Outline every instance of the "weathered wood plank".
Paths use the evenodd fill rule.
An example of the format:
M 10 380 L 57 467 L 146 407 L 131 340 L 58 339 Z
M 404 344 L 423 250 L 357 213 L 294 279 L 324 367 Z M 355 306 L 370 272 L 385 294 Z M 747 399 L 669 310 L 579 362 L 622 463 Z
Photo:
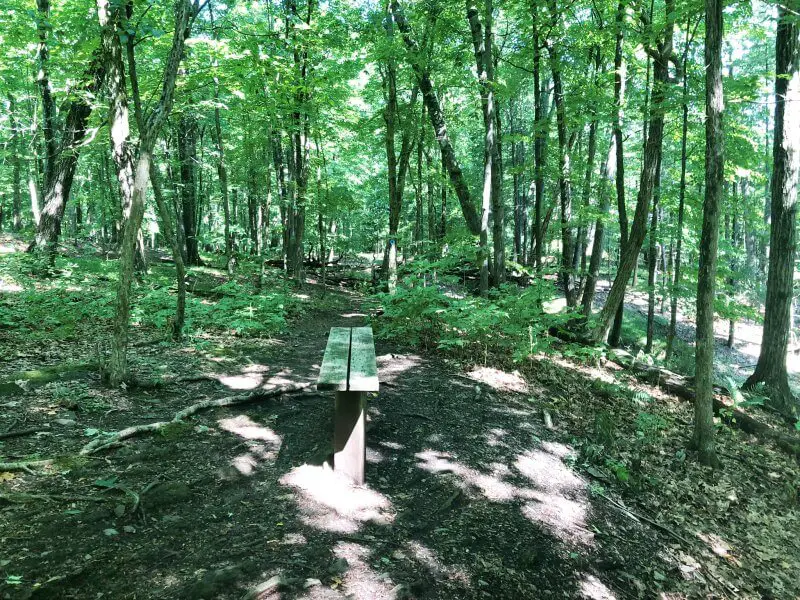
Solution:
M 348 386 L 348 391 L 356 391 L 371 392 L 378 391 L 379 385 L 374 343 L 372 329 L 368 327 L 358 327 L 352 329 L 350 356 L 350 370 Z
M 365 481 L 366 443 L 366 434 L 365 427 L 366 419 L 365 392 L 336 392 L 335 407 L 334 448 L 334 470 L 349 478 L 357 485 L 363 485 Z
M 340 327 L 335 327 L 331 329 L 317 382 L 317 390 L 325 390 L 346 391 L 347 387 L 351 332 L 350 328 Z

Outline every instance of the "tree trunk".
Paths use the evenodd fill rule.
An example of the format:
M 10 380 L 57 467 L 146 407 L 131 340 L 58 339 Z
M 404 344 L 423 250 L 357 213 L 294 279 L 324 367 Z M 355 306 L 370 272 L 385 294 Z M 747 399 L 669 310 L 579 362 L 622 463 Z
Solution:
M 22 199 L 21 178 L 22 146 L 16 111 L 16 103 L 13 95 L 9 92 L 8 96 L 9 102 L 9 112 L 11 132 L 12 166 L 12 231 L 19 232 L 22 228 Z
M 653 349 L 655 324 L 655 304 L 656 282 L 656 274 L 659 246 L 657 237 L 658 231 L 658 221 L 660 193 L 661 171 L 661 158 L 656 168 L 656 180 L 653 201 L 653 206 L 651 212 L 651 224 L 649 234 L 648 263 L 648 311 L 647 320 L 645 353 L 651 354 Z
M 615 163 L 611 162 L 616 160 L 616 138 L 612 137 L 607 157 L 602 165 L 600 175 L 600 191 L 599 216 L 596 221 L 593 245 L 582 300 L 582 313 L 587 316 L 591 315 L 598 276 L 602 258 L 604 238 L 605 219 L 610 207 L 610 199 L 609 178 L 614 176 Z
M 670 318 L 665 354 L 665 363 L 671 359 L 674 348 L 674 340 L 676 335 L 677 319 L 677 308 L 678 300 L 681 294 L 681 279 L 683 231 L 685 212 L 686 180 L 687 168 L 688 109 L 688 75 L 687 62 L 690 45 L 689 29 L 687 25 L 686 40 L 683 54 L 682 85 L 682 121 L 679 196 L 677 227 L 677 237 L 674 260 L 674 272 L 671 293 Z
M 534 115 L 534 178 L 533 182 L 534 200 L 534 221 L 532 229 L 531 241 L 534 245 L 531 252 L 537 272 L 541 277 L 542 265 L 542 257 L 544 242 L 543 214 L 544 206 L 544 172 L 546 164 L 546 143 L 548 135 L 547 129 L 548 125 L 547 111 L 544 104 L 541 76 L 541 43 L 540 34 L 541 26 L 539 13 L 538 2 L 534 2 L 532 6 L 533 28 L 533 53 Z
M 460 204 L 469 231 L 474 235 L 479 235 L 481 227 L 481 220 L 472 201 L 468 188 L 447 131 L 446 123 L 439 99 L 434 88 L 429 72 L 423 67 L 418 57 L 421 57 L 420 48 L 413 38 L 411 29 L 397 0 L 391 0 L 390 7 L 393 18 L 401 33 L 405 44 L 409 51 L 410 61 L 421 93 L 428 112 L 428 115 L 441 151 L 443 163 Z
M 619 250 L 621 256 L 628 241 L 629 230 L 625 194 L 624 161 L 624 150 L 622 124 L 626 77 L 626 69 L 624 59 L 624 24 L 627 4 L 621 0 L 618 4 L 615 19 L 614 95 L 614 111 L 612 119 L 612 131 L 615 141 L 616 154 L 615 183 L 620 234 Z M 609 344 L 613 346 L 619 346 L 624 310 L 624 302 L 620 302 L 614 317 L 614 322 L 609 337 Z
M 199 250 L 197 224 L 197 191 L 195 166 L 197 162 L 197 121 L 193 114 L 182 114 L 179 122 L 178 139 L 178 149 L 180 164 L 181 198 L 182 219 L 184 232 L 187 261 L 187 265 L 201 265 Z
M 714 445 L 713 400 L 713 369 L 715 342 L 714 335 L 714 306 L 720 209 L 723 192 L 724 168 L 723 91 L 721 65 L 721 50 L 723 34 L 723 21 L 722 0 L 705 0 L 706 128 L 705 172 L 706 179 L 702 229 L 699 252 L 699 263 L 697 293 L 697 335 L 695 365 L 695 379 L 694 426 L 692 444 L 698 452 L 700 463 L 711 466 L 718 466 Z
M 147 118 L 141 131 L 137 158 L 135 163 L 130 214 L 124 233 L 120 256 L 119 279 L 116 298 L 111 357 L 108 372 L 109 383 L 116 387 L 126 380 L 128 375 L 127 350 L 130 306 L 130 295 L 133 273 L 136 241 L 144 212 L 146 190 L 149 178 L 152 153 L 158 134 L 172 107 L 178 68 L 183 55 L 184 41 L 189 35 L 192 21 L 197 9 L 187 0 L 176 2 L 174 10 L 175 24 L 172 45 L 163 74 L 163 83 L 160 98 Z M 116 84 L 109 87 L 117 96 L 110 99 L 113 106 L 124 108 L 127 103 L 125 86 Z M 98 13 L 102 27 L 108 18 L 109 0 L 98 0 Z M 122 118 L 123 110 L 112 111 L 113 128 L 118 125 L 118 119 Z M 120 43 L 117 31 L 112 31 L 108 41 L 116 46 Z M 120 50 L 114 53 L 120 59 L 114 70 L 118 75 L 123 73 Z
M 673 56 L 672 52 L 675 11 L 672 0 L 667 0 L 665 8 L 667 21 L 663 30 L 663 39 L 659 40 L 658 49 L 648 49 L 654 56 L 654 84 L 652 94 L 650 118 L 647 141 L 634 218 L 629 237 L 623 251 L 618 271 L 606 302 L 598 317 L 592 332 L 593 338 L 599 341 L 605 339 L 615 314 L 623 304 L 626 287 L 636 264 L 641 247 L 647 232 L 647 220 L 656 183 L 658 165 L 661 159 L 664 122 L 665 89 L 669 82 L 669 63 Z
M 791 312 L 796 242 L 796 224 L 798 181 L 800 170 L 800 83 L 800 25 L 797 20 L 797 12 L 800 8 L 798 0 L 793 0 L 787 5 L 779 5 L 779 18 L 776 40 L 775 115 L 774 119 L 773 164 L 771 191 L 771 219 L 769 264 L 762 345 L 755 371 L 746 381 L 745 386 L 749 388 L 762 381 L 770 389 L 770 405 L 787 416 L 797 411 L 800 406 L 789 390 L 786 357 L 791 326 Z

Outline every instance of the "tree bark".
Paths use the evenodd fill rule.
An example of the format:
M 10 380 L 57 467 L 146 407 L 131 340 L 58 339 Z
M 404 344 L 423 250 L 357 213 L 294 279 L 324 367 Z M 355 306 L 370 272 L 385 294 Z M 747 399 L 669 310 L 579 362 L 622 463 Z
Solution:
M 706 0 L 705 7 L 706 135 L 705 166 L 706 177 L 702 232 L 700 242 L 697 293 L 697 339 L 696 344 L 694 422 L 692 445 L 698 452 L 699 462 L 711 466 L 718 466 L 714 445 L 713 400 L 713 369 L 715 342 L 714 335 L 714 308 L 720 209 L 723 192 L 724 168 L 724 139 L 723 118 L 724 104 L 721 65 L 721 50 L 723 34 L 723 0 Z
M 683 55 L 682 92 L 682 122 L 681 145 L 681 167 L 679 187 L 679 199 L 677 225 L 677 237 L 674 261 L 674 273 L 671 294 L 670 320 L 665 353 L 665 363 L 671 359 L 674 348 L 674 340 L 676 335 L 677 319 L 677 304 L 681 293 L 683 228 L 684 224 L 686 187 L 687 158 L 688 118 L 688 76 L 687 61 L 690 44 L 689 32 L 687 26 L 686 41 Z
M 621 256 L 627 243 L 629 230 L 625 191 L 624 166 L 624 150 L 622 124 L 625 93 L 626 71 L 623 52 L 624 32 L 624 24 L 627 4 L 622 0 L 618 2 L 615 20 L 614 94 L 614 112 L 612 118 L 612 131 L 615 141 L 616 154 L 615 181 L 620 237 L 619 247 Z M 620 302 L 609 337 L 609 344 L 613 346 L 619 346 L 624 310 L 624 303 Z
M 798 182 L 800 170 L 800 72 L 800 25 L 797 20 L 800 2 L 793 0 L 778 7 L 779 17 L 776 39 L 775 109 L 773 147 L 773 168 L 771 188 L 771 221 L 769 262 L 764 323 L 760 355 L 754 372 L 746 381 L 745 387 L 751 387 L 762 381 L 770 389 L 770 405 L 786 415 L 798 412 L 800 405 L 789 389 L 786 359 L 791 323 L 791 311 L 796 243 L 796 225 Z
M 117 386 L 126 380 L 128 375 L 127 352 L 130 306 L 130 294 L 133 275 L 136 242 L 144 212 L 145 196 L 149 178 L 153 150 L 160 130 L 172 108 L 178 69 L 183 56 L 184 43 L 190 32 L 192 22 L 199 9 L 197 3 L 193 4 L 188 0 L 177 0 L 174 6 L 174 18 L 175 24 L 171 49 L 167 59 L 162 79 L 162 88 L 159 100 L 144 121 L 144 126 L 141 130 L 138 152 L 135 162 L 130 214 L 124 233 L 120 256 L 119 279 L 116 298 L 111 357 L 108 369 L 109 384 Z M 112 105 L 123 107 L 127 104 L 125 85 L 115 85 L 111 87 L 119 97 L 111 99 Z M 109 0 L 98 0 L 98 15 L 102 26 L 109 23 Z M 119 46 L 119 36 L 115 30 L 110 37 L 109 42 Z M 114 54 L 120 58 L 114 72 L 122 73 L 121 50 Z M 113 114 L 115 122 L 123 115 L 120 111 Z
M 582 298 L 582 311 L 587 317 L 591 315 L 602 256 L 605 233 L 605 219 L 610 207 L 609 177 L 615 177 L 612 171 L 617 167 L 611 162 L 616 160 L 616 138 L 612 136 L 607 157 L 601 167 L 600 178 L 600 201 L 598 209 L 600 216 L 596 219 L 594 237 L 591 255 Z
M 658 165 L 661 159 L 664 122 L 665 87 L 670 83 L 669 64 L 674 58 L 672 50 L 675 12 L 673 0 L 667 0 L 665 7 L 666 23 L 657 49 L 653 48 L 648 49 L 654 60 L 654 80 L 647 143 L 641 175 L 636 207 L 629 237 L 622 253 L 619 268 L 605 305 L 599 314 L 592 331 L 592 337 L 599 341 L 606 339 L 613 317 L 623 303 L 626 288 L 637 261 L 647 230 L 647 220 L 656 183 Z
M 429 73 L 422 65 L 419 59 L 420 55 L 420 48 L 412 36 L 411 28 L 397 0 L 391 0 L 390 9 L 394 20 L 402 35 L 404 43 L 409 51 L 409 59 L 425 104 L 427 109 L 429 118 L 441 151 L 443 164 L 457 197 L 469 231 L 474 235 L 479 235 L 481 227 L 481 220 L 472 201 L 465 179 L 447 131 L 446 121 Z

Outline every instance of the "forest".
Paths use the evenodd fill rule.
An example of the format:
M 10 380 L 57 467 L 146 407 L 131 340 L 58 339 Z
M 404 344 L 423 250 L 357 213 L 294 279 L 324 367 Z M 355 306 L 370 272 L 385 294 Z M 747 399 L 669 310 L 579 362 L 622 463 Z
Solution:
M 24 0 L 0 3 L 0 598 L 372 599 L 529 598 L 791 599 L 800 597 L 800 294 L 796 285 L 796 225 L 800 162 L 800 0 Z M 348 397 L 361 404 L 352 429 L 362 478 L 346 478 L 340 429 Z M 321 385 L 342 360 L 343 387 Z M 366 372 L 375 387 L 352 384 Z

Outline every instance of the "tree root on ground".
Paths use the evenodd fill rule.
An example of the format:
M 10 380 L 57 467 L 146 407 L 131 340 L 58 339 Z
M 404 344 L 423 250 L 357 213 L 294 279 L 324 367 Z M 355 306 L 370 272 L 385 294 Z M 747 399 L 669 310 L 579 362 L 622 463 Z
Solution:
M 0 463 L 0 472 L 4 472 L 24 471 L 33 474 L 33 469 L 40 468 L 52 465 L 55 461 L 52 459 L 36 459 L 32 460 L 15 462 Z
M 123 440 L 145 433 L 152 433 L 181 422 L 188 417 L 206 409 L 230 406 L 261 401 L 280 395 L 293 393 L 304 392 L 310 388 L 311 383 L 303 383 L 274 388 L 270 390 L 243 395 L 233 396 L 217 399 L 207 399 L 194 404 L 176 413 L 172 420 L 132 426 L 113 433 L 109 435 L 101 436 L 85 445 L 78 453 L 82 456 L 87 456 L 117 444 Z

